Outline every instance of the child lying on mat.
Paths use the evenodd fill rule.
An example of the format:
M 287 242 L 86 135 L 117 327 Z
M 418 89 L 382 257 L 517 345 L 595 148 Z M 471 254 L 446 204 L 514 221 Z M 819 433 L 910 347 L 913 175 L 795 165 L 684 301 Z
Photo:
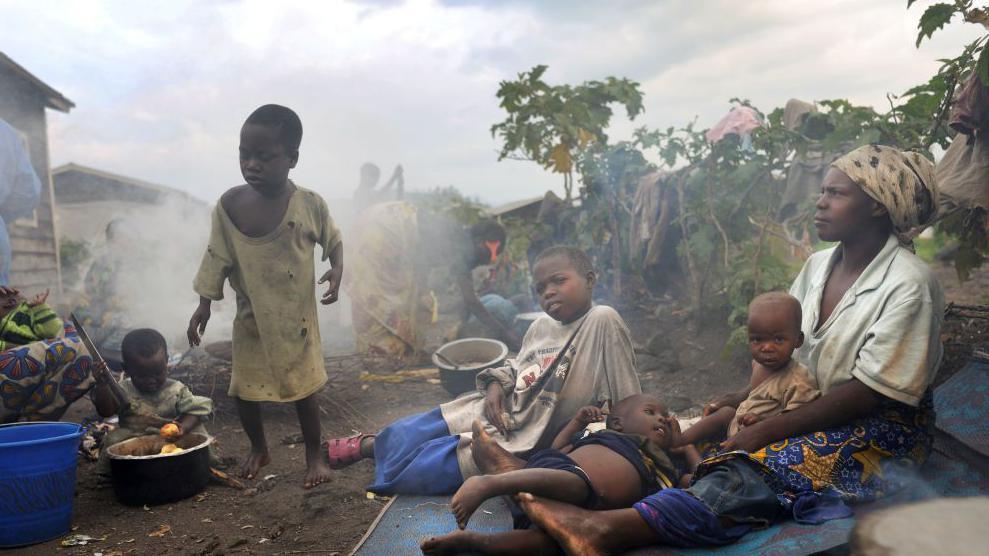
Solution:
M 494 474 L 470 477 L 452 498 L 452 509 L 462 530 L 483 500 L 500 495 L 513 495 L 523 491 L 588 508 L 609 509 L 628 507 L 643 496 L 678 484 L 681 471 L 675 467 L 667 453 L 675 450 L 685 455 L 691 473 L 701 459 L 693 446 L 681 446 L 679 425 L 659 400 L 652 396 L 637 394 L 621 400 L 606 417 L 597 406 L 584 407 L 557 435 L 551 448 L 536 452 L 525 462 L 519 460 L 512 465 L 505 465 L 504 453 L 498 458 L 503 467 Z M 532 554 L 556 551 L 555 543 L 539 529 L 530 529 L 525 515 L 514 510 L 516 531 L 486 536 L 464 531 L 425 541 L 421 546 L 425 554 L 448 554 L 473 551 L 489 554 Z M 607 428 L 572 441 L 588 424 L 606 419 Z M 476 422 L 473 441 L 481 444 L 494 442 Z M 474 452 L 476 457 L 484 457 L 493 447 L 487 446 Z
M 793 352 L 803 344 L 805 335 L 801 332 L 802 312 L 798 300 L 785 292 L 770 292 L 756 297 L 748 307 L 748 335 L 750 352 L 753 358 L 751 379 L 748 387 L 739 392 L 722 396 L 704 408 L 705 417 L 683 432 L 683 442 L 694 444 L 707 440 L 734 436 L 741 428 L 752 425 L 768 417 L 790 411 L 819 397 L 820 392 L 805 366 L 792 358 Z

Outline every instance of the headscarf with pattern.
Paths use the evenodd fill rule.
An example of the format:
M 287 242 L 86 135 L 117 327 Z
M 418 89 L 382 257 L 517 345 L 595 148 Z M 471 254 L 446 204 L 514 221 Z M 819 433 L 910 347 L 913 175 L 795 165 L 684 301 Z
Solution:
M 868 145 L 856 149 L 833 162 L 832 166 L 847 174 L 868 195 L 887 209 L 896 235 L 904 246 L 912 247 L 913 238 L 933 222 L 937 215 L 938 205 L 938 190 L 935 183 L 933 164 L 921 154 L 914 152 L 902 151 L 892 147 L 880 145 Z

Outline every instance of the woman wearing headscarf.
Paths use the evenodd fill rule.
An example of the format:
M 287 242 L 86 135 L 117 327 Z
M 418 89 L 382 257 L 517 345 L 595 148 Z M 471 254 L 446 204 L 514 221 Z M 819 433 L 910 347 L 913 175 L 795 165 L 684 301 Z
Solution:
M 800 521 L 813 523 L 850 514 L 842 502 L 862 502 L 879 498 L 899 488 L 908 475 L 926 460 L 930 448 L 933 413 L 929 389 L 941 360 L 940 331 L 944 306 L 942 290 L 927 265 L 912 252 L 912 238 L 935 218 L 938 199 L 932 164 L 921 155 L 875 145 L 860 148 L 835 161 L 824 179 L 814 221 L 821 239 L 840 243 L 809 258 L 789 291 L 802 302 L 805 343 L 795 355 L 811 371 L 823 396 L 797 409 L 746 427 L 722 445 L 724 452 L 704 461 L 689 489 L 664 489 L 627 509 L 595 513 L 523 494 L 521 502 L 532 521 L 554 536 L 569 554 L 602 554 L 650 544 L 686 546 L 726 544 L 735 541 L 754 527 L 789 513 Z

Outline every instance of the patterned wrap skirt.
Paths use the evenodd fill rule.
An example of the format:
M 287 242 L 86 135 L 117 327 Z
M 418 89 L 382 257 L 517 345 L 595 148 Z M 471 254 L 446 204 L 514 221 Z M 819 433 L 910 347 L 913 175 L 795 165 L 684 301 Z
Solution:
M 776 490 L 779 495 L 790 498 L 809 491 L 833 491 L 848 503 L 870 502 L 898 490 L 916 477 L 920 467 L 926 460 L 931 448 L 934 419 L 932 397 L 929 391 L 917 408 L 886 399 L 873 415 L 854 421 L 850 424 L 779 441 L 750 454 L 740 451 L 718 454 L 703 460 L 694 481 L 714 464 L 729 458 L 743 457 L 759 464 L 768 485 Z
M 67 323 L 60 337 L 48 340 L 39 341 L 0 352 L 0 424 L 18 421 L 59 420 L 69 405 L 86 393 L 96 383 L 92 373 L 92 360 L 73 327 Z

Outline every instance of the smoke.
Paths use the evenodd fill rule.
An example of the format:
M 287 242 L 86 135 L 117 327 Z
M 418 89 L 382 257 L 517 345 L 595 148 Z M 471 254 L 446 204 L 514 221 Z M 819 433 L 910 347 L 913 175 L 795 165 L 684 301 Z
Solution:
M 127 330 L 146 327 L 157 329 L 165 336 L 171 353 L 181 353 L 187 349 L 186 331 L 190 317 L 199 302 L 192 284 L 209 237 L 211 207 L 201 202 L 178 196 L 168 197 L 156 205 L 124 205 L 112 210 L 104 206 L 102 216 L 94 209 L 92 217 L 108 219 L 101 236 L 89 239 L 90 260 L 80 265 L 79 283 L 68 286 L 74 291 L 76 299 L 88 305 L 87 311 L 97 323 Z M 227 286 L 224 301 L 214 303 L 203 343 L 230 339 L 234 310 L 233 293 Z M 87 218 L 87 214 L 79 214 L 77 218 Z M 112 335 L 119 341 L 120 333 Z
M 114 352 L 125 333 L 136 328 L 154 328 L 165 336 L 171 354 L 181 354 L 188 348 L 186 329 L 199 299 L 192 286 L 209 238 L 212 207 L 203 202 L 178 195 L 167 195 L 157 204 L 139 204 L 117 201 L 95 201 L 63 207 L 60 224 L 62 239 L 63 284 L 66 294 L 64 308 L 90 317 L 93 338 L 106 349 Z M 341 288 L 341 299 L 334 305 L 317 307 L 324 352 L 328 355 L 351 353 L 354 348 L 349 299 Z M 222 301 L 212 303 L 212 314 L 203 338 L 203 345 L 231 340 L 233 320 L 236 312 L 235 294 L 226 282 Z M 345 247 L 353 232 L 351 200 L 329 200 L 332 217 L 344 233 Z M 329 269 L 329 262 L 319 260 L 322 254 L 316 247 L 316 281 Z M 317 301 L 325 291 L 326 285 L 314 285 Z

